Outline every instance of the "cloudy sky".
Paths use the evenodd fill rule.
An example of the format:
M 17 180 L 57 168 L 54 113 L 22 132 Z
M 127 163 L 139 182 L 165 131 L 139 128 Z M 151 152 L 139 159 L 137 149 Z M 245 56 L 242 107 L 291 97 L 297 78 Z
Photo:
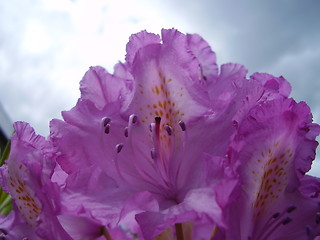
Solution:
M 152 0 L 54 0 L 11 0 L 9 1 L 0 1 L 0 101 L 12 121 L 23 120 L 29 122 L 41 134 L 48 135 L 48 122 L 53 118 L 60 118 L 60 110 L 67 110 L 74 106 L 79 95 L 78 83 L 89 66 L 101 65 L 111 71 L 116 62 L 124 59 L 126 42 L 131 34 L 144 29 L 160 34 L 161 28 L 176 28 L 185 33 L 198 33 L 206 39 L 217 54 L 219 64 L 230 62 L 243 63 L 249 70 L 249 74 L 257 71 L 270 73 L 277 76 L 282 75 L 290 82 L 293 88 L 292 95 L 297 101 L 306 101 L 310 106 L 314 114 L 314 120 L 320 124 L 320 0 L 270 0 L 266 1 L 244 0 L 239 1 L 223 0 Z M 320 158 L 311 172 L 320 175 Z

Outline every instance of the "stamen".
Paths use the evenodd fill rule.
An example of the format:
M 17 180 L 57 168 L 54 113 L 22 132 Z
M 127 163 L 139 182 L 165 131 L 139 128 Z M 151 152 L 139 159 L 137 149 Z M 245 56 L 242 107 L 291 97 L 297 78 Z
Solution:
M 307 225 L 305 226 L 306 232 L 306 234 L 308 237 L 311 236 L 312 230 L 311 226 Z
M 164 127 L 170 137 L 172 134 L 172 127 L 168 125 L 165 125 Z
M 124 136 L 127 137 L 128 137 L 128 127 L 125 127 L 124 132 Z
M 105 131 L 103 131 L 107 134 L 111 133 L 110 132 L 110 124 L 109 123 L 105 125 Z
M 181 136 L 182 148 L 185 149 L 187 141 L 187 136 L 186 125 L 184 121 L 180 120 L 179 121 L 178 123 L 182 131 Z M 177 168 L 175 176 L 175 181 L 178 181 L 178 177 L 180 174 L 181 167 L 183 163 L 184 162 L 180 160 L 179 162 L 178 160 L 178 164 L 176 170 Z
M 134 124 L 136 123 L 138 118 L 137 119 L 137 115 L 133 114 L 131 116 L 130 114 L 129 121 Z
M 283 225 L 287 225 L 288 224 L 292 221 L 292 218 L 290 217 L 286 217 L 288 218 L 285 218 L 282 222 Z
M 289 216 L 282 218 L 284 215 L 292 212 L 298 208 L 294 205 L 289 205 L 285 210 L 281 212 L 277 212 L 272 215 L 265 223 L 258 235 L 252 239 L 261 240 L 269 239 L 268 238 L 276 229 L 282 225 L 286 225 L 290 223 L 292 220 L 293 219 Z M 252 234 L 255 235 L 257 234 Z
M 120 143 L 116 145 L 116 149 L 117 153 L 120 153 L 123 147 L 123 143 Z
M 315 217 L 315 221 L 317 225 L 320 223 L 320 212 L 317 212 Z
M 132 113 L 129 117 L 128 125 L 125 129 L 124 131 L 125 137 L 127 137 L 132 136 L 133 126 L 138 122 L 138 118 L 137 115 L 133 114 Z M 133 144 L 132 139 L 132 137 L 130 137 L 129 139 L 130 144 Z
M 292 218 L 290 217 L 286 217 L 286 218 L 279 222 L 267 232 L 263 238 L 261 238 L 261 240 L 265 240 L 269 239 L 269 238 L 281 225 L 285 225 L 289 224 L 292 220 Z M 258 239 L 260 240 L 260 238 L 256 238 Z M 263 237 L 263 234 L 262 235 Z
M 186 126 L 184 122 L 185 121 L 180 120 L 179 122 L 180 128 L 181 126 L 182 131 L 186 131 Z
M 289 206 L 287 209 L 287 213 L 290 213 L 294 211 L 294 209 L 295 211 L 297 207 L 293 205 Z
M 105 126 L 111 122 L 111 119 L 108 117 L 104 117 L 103 119 L 102 117 L 102 123 L 104 127 L 107 127 Z
M 280 216 L 280 212 L 276 212 L 276 213 L 272 215 L 272 218 L 276 219 L 277 218 Z

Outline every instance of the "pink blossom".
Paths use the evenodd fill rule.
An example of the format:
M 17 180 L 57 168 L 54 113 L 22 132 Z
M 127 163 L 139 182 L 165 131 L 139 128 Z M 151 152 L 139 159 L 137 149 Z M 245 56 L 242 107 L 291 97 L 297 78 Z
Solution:
M 312 118 L 309 107 L 304 102 L 298 103 L 291 99 L 280 100 L 276 99 L 259 105 L 251 109 L 245 118 L 241 121 L 230 145 L 228 159 L 236 168 L 241 182 L 237 190 L 239 195 L 235 202 L 225 209 L 225 213 L 229 221 L 228 227 L 225 231 L 226 239 L 249 239 L 253 240 L 278 239 L 311 239 L 320 234 L 319 219 L 320 206 L 318 193 L 320 189 L 319 179 L 304 175 L 311 168 L 311 162 L 315 156 L 315 150 L 318 144 L 314 139 L 320 132 L 319 125 L 312 123 Z
M 116 64 L 113 75 L 100 66 L 89 68 L 80 83 L 81 96 L 72 110 L 62 112 L 63 120 L 53 119 L 50 124 L 51 133 L 47 140 L 36 134 L 27 123 L 16 123 L 11 153 L 6 165 L 1 168 L 0 183 L 13 197 L 14 210 L 9 216 L 0 216 L 0 234 L 12 239 L 26 237 L 33 239 L 127 239 L 182 240 L 219 239 L 223 240 L 312 239 L 320 234 L 320 208 L 319 204 L 320 182 L 318 178 L 306 175 L 314 158 L 317 145 L 315 138 L 320 132 L 320 126 L 312 122 L 312 116 L 307 105 L 288 98 L 291 90 L 289 83 L 283 78 L 264 73 L 255 73 L 247 79 L 247 69 L 240 64 L 228 63 L 219 67 L 216 63 L 216 55 L 202 38 L 195 34 L 183 34 L 176 30 L 162 30 L 161 36 L 144 31 L 130 36 L 125 62 Z
M 9 159 L 7 160 L 7 164 L 1 167 L 1 185 L 6 192 L 10 193 L 13 199 L 14 211 L 3 221 L 8 225 L 2 229 L 6 235 L 13 237 L 13 239 L 27 237 L 31 239 L 36 239 L 36 236 L 48 239 L 71 239 L 62 228 L 56 216 L 60 210 L 59 191 L 54 183 L 50 181 L 55 165 L 55 152 L 54 148 L 50 142 L 45 140 L 42 136 L 36 135 L 34 131 L 27 123 L 17 121 L 14 125 L 15 132 L 11 139 L 11 150 Z

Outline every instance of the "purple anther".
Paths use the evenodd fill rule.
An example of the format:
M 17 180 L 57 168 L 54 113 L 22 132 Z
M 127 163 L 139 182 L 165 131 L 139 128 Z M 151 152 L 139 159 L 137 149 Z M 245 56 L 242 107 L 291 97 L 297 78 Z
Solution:
M 312 227 L 308 225 L 306 225 L 305 228 L 307 236 L 311 236 L 312 231 Z
M 172 134 L 172 127 L 168 125 L 165 125 L 164 127 L 170 137 Z
M 273 214 L 272 217 L 273 218 L 275 219 L 279 217 L 280 216 L 280 212 L 277 212 Z
M 102 120 L 103 126 L 106 127 L 106 125 L 110 123 L 111 121 L 112 120 L 108 117 L 104 117 Z
M 181 126 L 182 131 L 186 131 L 186 126 L 184 122 L 185 121 L 180 120 L 179 122 L 180 128 Z
M 293 205 L 292 205 L 288 207 L 286 211 L 288 212 L 286 213 L 290 213 L 296 209 L 297 207 Z
M 285 218 L 282 222 L 283 225 L 287 225 L 288 224 L 292 221 L 292 218 L 290 217 L 286 217 L 288 218 Z
M 110 124 L 106 124 L 105 127 L 105 131 L 103 131 L 107 134 L 111 133 L 110 132 Z
M 320 222 L 320 212 L 317 212 L 315 218 L 316 224 L 319 224 Z
M 116 145 L 116 149 L 117 153 L 120 153 L 123 147 L 123 143 L 120 143 Z
M 137 115 L 133 114 L 131 115 L 130 116 L 130 120 L 134 125 L 136 123 L 138 119 Z
M 124 132 L 124 136 L 127 137 L 128 137 L 128 127 L 125 127 Z

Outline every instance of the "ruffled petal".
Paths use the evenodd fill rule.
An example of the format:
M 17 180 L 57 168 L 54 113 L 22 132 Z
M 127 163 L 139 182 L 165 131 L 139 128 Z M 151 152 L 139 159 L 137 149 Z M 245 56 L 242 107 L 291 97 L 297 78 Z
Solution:
M 289 97 L 289 95 L 291 91 L 291 87 L 289 83 L 281 76 L 282 77 L 276 77 L 266 73 L 254 73 L 250 78 L 258 82 L 267 89 L 270 93 L 270 96 L 273 92 L 273 94 L 277 94 L 278 93 L 284 97 Z
M 240 124 L 235 137 L 231 145 L 232 149 L 230 157 L 233 162 L 240 165 L 239 172 L 242 182 L 240 199 L 230 211 L 240 219 L 239 233 L 243 238 L 266 239 L 270 236 L 281 239 L 290 239 L 294 236 L 298 238 L 306 235 L 305 229 L 306 225 L 314 225 L 314 217 L 318 209 L 318 202 L 304 197 L 299 191 L 301 184 L 301 177 L 310 167 L 317 143 L 314 139 L 307 137 L 315 128 L 310 119 L 310 109 L 303 103 L 296 103 L 291 99 L 277 99 L 257 106 L 251 110 L 245 120 Z M 271 217 L 278 213 L 279 217 Z M 274 226 L 278 227 L 272 231 Z M 293 219 L 294 223 L 289 224 Z
M 70 239 L 69 235 L 62 228 L 56 217 L 56 213 L 60 211 L 60 203 L 58 187 L 50 179 L 53 173 L 55 166 L 55 150 L 51 143 L 45 140 L 42 136 L 35 134 L 34 130 L 27 124 L 23 122 L 16 122 L 14 125 L 15 133 L 11 140 L 11 151 L 6 167 L 1 167 L 1 173 L 5 181 L 1 182 L 12 197 L 17 212 L 19 211 L 24 222 L 33 227 L 37 236 L 48 239 Z
M 147 31 L 142 31 L 138 33 L 131 35 L 131 36 L 128 43 L 126 47 L 127 54 L 126 55 L 126 62 L 130 65 L 131 65 L 139 49 L 148 45 L 161 43 L 160 42 L 160 36 L 152 33 L 148 33 Z
M 117 115 L 118 109 L 118 104 L 108 104 L 101 110 L 97 109 L 91 101 L 87 100 L 79 100 L 77 106 L 70 111 L 61 113 L 66 121 L 57 120 L 55 119 L 51 121 L 50 126 L 51 131 L 50 138 L 55 146 L 57 147 L 60 153 L 57 159 L 63 170 L 68 173 L 76 172 L 83 167 L 98 163 L 104 169 L 114 177 L 114 172 L 112 160 L 116 151 L 115 148 L 124 134 L 124 129 L 126 122 Z M 89 140 L 90 144 L 87 144 Z
M 219 71 L 216 62 L 216 57 L 215 53 L 211 50 L 211 48 L 206 41 L 197 34 L 187 34 L 187 38 L 188 46 L 197 60 L 199 65 L 198 71 L 198 77 L 199 81 L 205 81 L 206 83 L 210 83 L 215 81 L 217 79 Z
M 104 108 L 106 104 L 111 102 L 120 101 L 120 95 L 121 91 L 125 91 L 125 84 L 124 80 L 108 73 L 104 68 L 99 66 L 95 67 L 91 67 L 86 73 L 80 83 L 81 99 L 87 99 L 94 103 L 96 107 L 100 110 Z

